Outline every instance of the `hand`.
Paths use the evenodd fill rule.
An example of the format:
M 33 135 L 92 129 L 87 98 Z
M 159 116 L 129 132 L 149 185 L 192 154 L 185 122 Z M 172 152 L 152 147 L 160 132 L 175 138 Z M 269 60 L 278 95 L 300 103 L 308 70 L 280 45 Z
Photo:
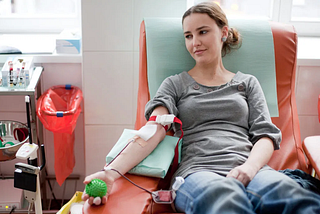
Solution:
M 246 164 L 241 165 L 237 167 L 236 167 L 229 172 L 226 177 L 232 177 L 238 180 L 244 184 L 245 188 L 254 177 L 258 171 L 260 169 L 256 169 L 254 166 L 244 163 Z
M 106 196 L 103 196 L 100 203 L 94 203 L 97 205 L 105 204 L 107 201 L 108 194 L 111 192 L 112 187 L 115 180 L 111 175 L 111 171 L 99 171 L 101 172 L 97 172 L 86 177 L 83 183 L 86 184 L 88 184 L 92 179 L 96 179 L 97 178 L 102 180 L 106 183 L 107 187 L 107 192 Z M 82 196 L 82 200 L 84 201 L 88 200 L 89 205 L 93 205 L 94 199 L 94 197 L 89 197 L 89 195 L 84 191 Z

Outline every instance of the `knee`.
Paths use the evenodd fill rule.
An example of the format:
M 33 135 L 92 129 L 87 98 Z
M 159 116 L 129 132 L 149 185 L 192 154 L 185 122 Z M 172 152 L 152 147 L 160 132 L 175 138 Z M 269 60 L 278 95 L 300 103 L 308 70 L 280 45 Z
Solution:
M 207 188 L 202 193 L 198 195 L 193 204 L 195 212 L 193 213 L 236 213 L 235 211 L 242 213 L 251 213 L 247 211 L 250 210 L 252 206 L 249 201 L 246 194 L 245 189 L 241 182 L 233 178 L 227 178 L 208 184 Z M 205 209 L 207 212 L 202 211 Z
M 260 195 L 262 195 L 266 193 L 267 192 L 272 192 L 276 193 L 277 192 L 280 194 L 289 194 L 287 195 L 293 194 L 293 192 L 298 190 L 301 188 L 300 185 L 290 178 L 289 177 L 278 172 L 270 171 L 270 173 L 262 173 L 258 175 L 254 178 L 252 182 L 250 182 L 247 188 L 248 191 L 254 192 Z

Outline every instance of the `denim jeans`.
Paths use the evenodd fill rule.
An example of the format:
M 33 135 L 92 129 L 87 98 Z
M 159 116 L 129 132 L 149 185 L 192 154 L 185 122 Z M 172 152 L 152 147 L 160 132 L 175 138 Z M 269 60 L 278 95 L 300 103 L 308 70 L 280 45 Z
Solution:
M 225 214 L 234 214 L 266 213 L 270 214 L 283 213 L 293 214 L 294 213 L 305 214 L 320 213 L 320 196 L 310 191 L 304 189 L 292 179 L 285 175 L 274 170 L 268 169 L 259 171 L 246 188 L 240 181 L 233 178 L 227 178 L 214 173 L 205 171 L 193 173 L 186 178 L 184 183 L 177 192 L 177 196 L 175 200 L 175 206 L 177 211 L 189 214 Z

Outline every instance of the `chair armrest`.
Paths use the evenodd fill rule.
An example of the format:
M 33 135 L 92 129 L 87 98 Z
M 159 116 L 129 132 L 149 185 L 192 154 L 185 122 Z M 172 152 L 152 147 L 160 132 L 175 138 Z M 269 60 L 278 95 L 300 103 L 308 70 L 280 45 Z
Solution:
M 313 136 L 305 138 L 305 139 L 302 144 L 303 149 L 311 165 L 315 171 L 315 172 L 319 179 L 320 177 L 320 155 L 319 157 L 320 149 L 320 136 Z
M 87 202 L 84 204 L 83 211 L 84 214 L 101 214 L 99 213 L 108 214 L 131 213 L 147 213 L 148 207 L 153 199 L 150 194 L 138 188 L 129 182 L 125 179 L 121 177 L 114 183 L 111 194 L 108 196 L 108 200 L 105 205 L 97 206 L 90 206 Z M 135 183 L 150 191 L 156 190 L 158 184 L 160 179 L 156 178 L 146 177 L 127 174 L 125 175 Z

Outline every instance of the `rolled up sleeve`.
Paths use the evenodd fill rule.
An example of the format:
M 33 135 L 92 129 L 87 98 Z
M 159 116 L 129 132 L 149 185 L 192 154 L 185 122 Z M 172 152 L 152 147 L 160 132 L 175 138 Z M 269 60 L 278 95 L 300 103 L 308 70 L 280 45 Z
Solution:
M 249 134 L 250 140 L 254 145 L 261 137 L 266 137 L 270 138 L 273 142 L 275 151 L 276 150 L 280 149 L 280 143 L 282 138 L 280 129 L 272 123 L 265 97 L 259 82 L 254 76 L 249 83 L 249 87 L 247 87 L 247 94 L 249 109 Z
M 177 98 L 177 91 L 175 87 L 175 86 L 170 78 L 166 78 L 162 83 L 159 88 L 154 98 L 153 98 L 146 104 L 145 111 L 145 116 L 147 120 L 149 119 L 154 109 L 159 106 L 163 106 L 167 108 L 170 114 L 173 114 L 177 116 L 179 114 L 178 110 L 176 106 Z

